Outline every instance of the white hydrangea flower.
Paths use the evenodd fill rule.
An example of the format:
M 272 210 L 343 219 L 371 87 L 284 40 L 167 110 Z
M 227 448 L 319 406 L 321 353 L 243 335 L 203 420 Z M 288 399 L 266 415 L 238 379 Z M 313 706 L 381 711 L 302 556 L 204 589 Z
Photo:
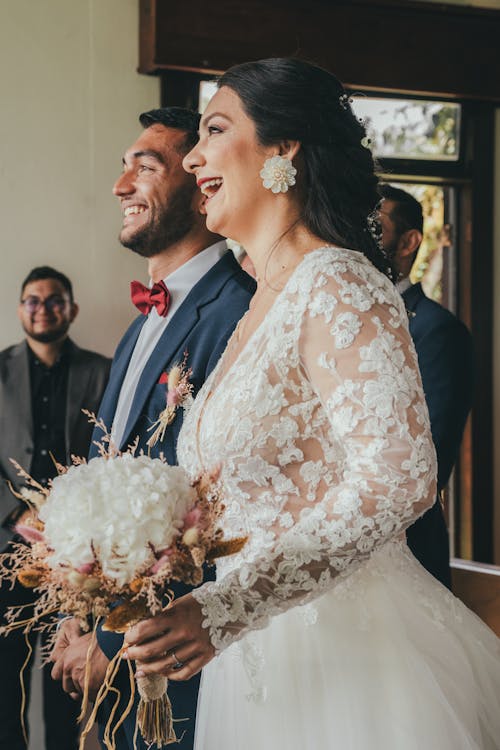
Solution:
M 44 535 L 52 552 L 47 561 L 53 568 L 63 565 L 79 568 L 98 560 L 105 575 L 115 580 L 118 586 L 125 585 L 150 567 L 155 561 L 154 551 L 166 550 L 172 543 L 183 525 L 185 517 L 196 502 L 196 492 L 183 468 L 170 466 L 162 461 L 144 456 L 135 457 L 125 454 L 111 459 L 96 457 L 87 464 L 70 467 L 66 473 L 54 479 L 51 492 L 40 512 L 40 517 L 45 525 Z

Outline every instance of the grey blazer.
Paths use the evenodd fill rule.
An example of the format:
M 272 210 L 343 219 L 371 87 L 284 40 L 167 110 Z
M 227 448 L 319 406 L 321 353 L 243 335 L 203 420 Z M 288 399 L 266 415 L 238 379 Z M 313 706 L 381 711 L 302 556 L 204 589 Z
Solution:
M 14 536 L 8 522 L 9 515 L 19 506 L 19 502 L 12 493 L 7 483 L 8 479 L 17 490 L 23 484 L 9 459 L 13 458 L 29 472 L 33 451 L 33 431 L 29 369 L 28 347 L 25 341 L 0 352 L 0 550 Z M 97 413 L 107 381 L 111 362 L 105 356 L 80 348 L 70 341 L 70 361 L 68 377 L 65 425 L 66 460 L 70 461 L 71 454 L 87 457 L 93 428 L 80 410 L 84 408 Z

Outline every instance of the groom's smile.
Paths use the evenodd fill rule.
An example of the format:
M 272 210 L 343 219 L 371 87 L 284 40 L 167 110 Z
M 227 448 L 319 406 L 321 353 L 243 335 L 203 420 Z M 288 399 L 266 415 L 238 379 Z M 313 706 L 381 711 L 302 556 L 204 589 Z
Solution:
M 181 154 L 184 132 L 155 123 L 146 129 L 123 157 L 123 171 L 113 187 L 114 194 L 120 199 L 123 218 L 122 227 L 119 238 L 122 245 L 145 257 L 152 257 L 184 237 L 193 227 L 192 200 L 196 190 L 195 181 L 183 171 Z

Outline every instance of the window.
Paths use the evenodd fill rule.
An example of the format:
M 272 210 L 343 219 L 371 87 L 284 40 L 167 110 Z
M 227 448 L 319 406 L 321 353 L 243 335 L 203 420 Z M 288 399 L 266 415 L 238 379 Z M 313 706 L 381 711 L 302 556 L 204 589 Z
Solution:
M 203 81 L 200 81 L 199 92 L 199 99 L 198 112 L 203 113 L 208 103 L 217 90 L 217 85 L 216 81 L 212 80 L 207 80 Z
M 378 158 L 431 160 L 440 161 L 458 161 L 460 146 L 459 140 L 461 108 L 459 104 L 449 102 L 415 99 L 376 98 L 354 95 L 352 107 L 357 116 L 364 120 L 368 136 L 371 140 L 374 153 Z

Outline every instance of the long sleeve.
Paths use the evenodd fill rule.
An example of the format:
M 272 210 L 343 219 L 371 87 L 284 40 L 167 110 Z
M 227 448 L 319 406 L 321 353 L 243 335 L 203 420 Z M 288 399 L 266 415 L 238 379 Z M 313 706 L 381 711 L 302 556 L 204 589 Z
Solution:
M 389 282 L 356 253 L 348 265 L 327 248 L 330 257 L 325 265 L 325 250 L 314 252 L 302 272 L 292 276 L 264 326 L 229 376 L 215 394 L 204 417 L 205 437 L 218 431 L 224 444 L 223 475 L 227 485 L 229 523 L 235 531 L 237 515 L 245 517 L 250 539 L 238 560 L 222 566 L 219 579 L 194 591 L 214 646 L 219 652 L 251 630 L 264 627 L 271 617 L 316 597 L 368 559 L 374 550 L 399 534 L 434 502 L 436 462 L 415 354 L 408 332 L 403 307 Z

